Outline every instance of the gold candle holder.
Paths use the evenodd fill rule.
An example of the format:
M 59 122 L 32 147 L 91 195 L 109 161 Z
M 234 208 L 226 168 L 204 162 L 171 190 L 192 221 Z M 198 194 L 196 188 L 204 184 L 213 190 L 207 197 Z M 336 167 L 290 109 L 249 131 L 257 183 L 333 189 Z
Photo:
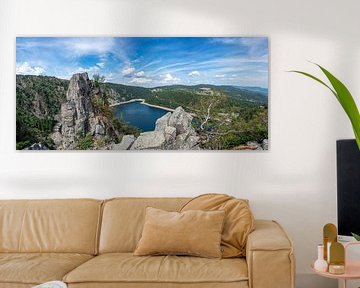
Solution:
M 345 272 L 345 250 L 344 246 L 341 243 L 335 242 L 331 244 L 330 251 L 330 252 L 329 273 L 336 274 L 344 274 Z
M 324 253 L 324 260 L 326 260 L 329 264 L 328 249 L 328 245 L 330 245 L 335 242 L 337 242 L 337 228 L 334 224 L 330 223 L 327 223 L 323 228 L 323 235 Z

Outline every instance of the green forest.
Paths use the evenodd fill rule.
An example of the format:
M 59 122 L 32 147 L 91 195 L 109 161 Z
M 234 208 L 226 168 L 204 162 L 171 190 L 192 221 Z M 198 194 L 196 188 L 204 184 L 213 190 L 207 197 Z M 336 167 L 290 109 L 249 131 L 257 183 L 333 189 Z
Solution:
M 152 95 L 145 101 L 151 104 L 167 107 L 175 109 L 176 107 L 181 106 L 188 112 L 192 113 L 195 117 L 194 121 L 194 126 L 198 133 L 205 138 L 202 147 L 206 149 L 235 149 L 249 141 L 255 141 L 260 143 L 263 140 L 268 138 L 268 112 L 267 97 L 250 91 L 246 91 L 240 94 L 240 89 L 235 88 L 230 90 L 229 87 L 215 86 L 206 85 L 208 86 L 195 86 L 191 87 L 183 86 L 178 86 L 160 87 L 152 90 Z M 201 123 L 207 122 L 201 128 Z M 209 118 L 206 122 L 207 116 Z
M 101 83 L 103 89 L 107 98 L 106 103 L 116 103 L 134 99 L 143 98 L 147 103 L 175 109 L 176 107 L 181 106 L 194 116 L 193 125 L 202 140 L 201 149 L 237 149 L 248 141 L 260 142 L 268 137 L 268 101 L 267 92 L 258 91 L 254 89 L 243 87 L 204 85 L 189 86 L 177 85 L 148 88 L 109 83 Z M 16 75 L 16 141 L 17 149 L 23 149 L 34 143 L 41 142 L 51 149 L 53 145 L 50 135 L 56 122 L 56 118 L 60 111 L 61 104 L 66 101 L 66 92 L 69 84 L 69 80 L 62 80 L 54 77 L 42 76 Z M 120 133 L 124 133 L 124 127 L 119 126 Z M 137 130 L 127 126 L 126 131 Z
M 22 149 L 34 143 L 39 142 L 43 143 L 50 148 L 53 146 L 52 141 L 49 136 L 55 123 L 56 123 L 55 117 L 60 111 L 61 103 L 65 102 L 66 98 L 66 92 L 70 81 L 58 79 L 54 77 L 40 76 L 16 75 L 16 149 Z

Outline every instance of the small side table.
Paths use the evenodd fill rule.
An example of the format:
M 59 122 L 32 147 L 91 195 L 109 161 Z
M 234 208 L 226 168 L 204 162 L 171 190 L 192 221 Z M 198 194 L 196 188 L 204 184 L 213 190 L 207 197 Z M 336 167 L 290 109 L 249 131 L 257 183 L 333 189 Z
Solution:
M 321 272 L 314 269 L 314 265 L 312 263 L 311 267 L 314 272 L 320 276 L 329 278 L 338 279 L 339 281 L 343 280 L 343 288 L 347 288 L 347 281 L 349 280 L 353 280 L 360 279 L 360 260 L 347 260 L 347 248 L 352 245 L 360 245 L 360 242 L 349 242 L 344 245 L 345 249 L 345 272 L 346 273 L 337 275 L 326 272 Z

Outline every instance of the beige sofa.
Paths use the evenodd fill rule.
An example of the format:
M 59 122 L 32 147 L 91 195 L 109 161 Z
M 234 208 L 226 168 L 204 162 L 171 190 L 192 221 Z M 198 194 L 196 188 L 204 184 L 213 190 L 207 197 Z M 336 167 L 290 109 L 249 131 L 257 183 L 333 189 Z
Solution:
M 262 288 L 294 288 L 294 260 L 292 244 L 283 229 L 275 222 L 267 220 L 256 220 L 255 231 L 249 235 L 246 258 L 220 259 L 210 259 L 182 256 L 150 256 L 140 257 L 132 255 L 142 230 L 145 207 L 150 206 L 171 211 L 178 211 L 189 199 L 185 198 L 119 198 L 103 201 L 88 199 L 44 200 L 0 200 L 0 288 L 9 287 L 28 287 L 51 280 L 62 280 L 72 288 L 94 287 L 145 288 L 239 288 L 243 287 Z

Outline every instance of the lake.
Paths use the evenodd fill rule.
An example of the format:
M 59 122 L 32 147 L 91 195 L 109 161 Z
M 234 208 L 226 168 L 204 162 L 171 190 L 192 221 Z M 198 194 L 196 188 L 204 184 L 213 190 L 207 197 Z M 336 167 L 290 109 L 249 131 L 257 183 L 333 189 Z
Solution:
M 160 108 L 152 107 L 143 104 L 139 101 L 134 102 L 114 106 L 114 112 L 116 117 L 121 120 L 126 122 L 131 125 L 136 127 L 144 132 L 151 131 L 155 129 L 155 124 L 157 119 L 169 112 Z

